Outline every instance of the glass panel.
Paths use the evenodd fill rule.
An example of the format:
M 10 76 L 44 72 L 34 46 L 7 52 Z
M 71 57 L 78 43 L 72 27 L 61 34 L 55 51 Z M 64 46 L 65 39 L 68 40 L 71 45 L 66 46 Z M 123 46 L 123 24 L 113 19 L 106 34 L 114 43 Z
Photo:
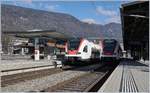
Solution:
M 104 51 L 111 52 L 113 52 L 116 46 L 116 40 L 104 40 L 103 45 L 104 43 Z
M 80 44 L 80 40 L 78 39 L 72 39 L 74 40 L 69 40 L 68 45 L 68 49 L 71 50 L 77 50 Z

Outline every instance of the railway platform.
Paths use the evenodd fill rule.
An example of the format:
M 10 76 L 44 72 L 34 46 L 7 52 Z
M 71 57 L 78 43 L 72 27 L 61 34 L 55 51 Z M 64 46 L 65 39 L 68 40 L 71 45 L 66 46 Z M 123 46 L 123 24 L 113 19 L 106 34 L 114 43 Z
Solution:
M 142 62 L 140 61 L 141 62 L 134 61 L 130 59 L 125 59 L 120 62 L 120 63 L 112 73 L 110 76 L 99 90 L 98 92 L 148 92 L 150 91 L 149 88 L 149 61 Z
M 6 75 L 10 75 L 20 73 L 33 71 L 45 69 L 54 68 L 55 66 L 53 64 L 52 60 L 42 59 L 44 60 L 37 61 L 26 59 L 22 59 L 24 60 L 1 60 L 1 67 L 0 65 L 1 71 L 1 76 Z M 59 65 L 56 67 L 61 67 L 61 62 L 59 61 L 57 61 L 57 65 Z

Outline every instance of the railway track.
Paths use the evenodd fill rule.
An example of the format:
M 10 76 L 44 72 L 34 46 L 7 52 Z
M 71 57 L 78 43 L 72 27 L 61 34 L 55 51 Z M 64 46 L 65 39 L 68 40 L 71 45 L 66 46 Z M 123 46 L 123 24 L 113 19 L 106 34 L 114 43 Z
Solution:
M 16 83 L 22 82 L 26 82 L 25 81 L 34 79 L 42 77 L 53 74 L 62 72 L 62 70 L 58 68 L 50 68 L 52 69 L 47 69 L 35 71 L 27 72 L 17 74 L 2 76 L 1 79 L 1 86 L 4 87 L 8 85 L 12 85 Z
M 53 68 L 40 70 L 28 72 L 26 72 L 10 75 L 5 75 L 1 77 L 1 86 L 3 87 L 7 87 L 5 86 L 11 85 L 22 82 L 26 82 L 24 81 L 40 78 L 46 76 L 47 76 L 58 73 L 69 70 L 75 70 L 76 69 L 81 70 L 85 67 L 87 66 L 82 66 L 84 67 L 68 67 L 62 70 L 63 69 L 57 68 Z
M 115 69 L 116 65 L 114 66 L 113 67 L 104 65 L 105 66 L 102 66 L 96 69 L 92 70 L 90 70 L 92 71 L 88 73 L 81 76 L 76 77 L 66 81 L 60 83 L 56 85 L 40 91 L 43 92 L 96 92 L 102 85 L 114 69 Z

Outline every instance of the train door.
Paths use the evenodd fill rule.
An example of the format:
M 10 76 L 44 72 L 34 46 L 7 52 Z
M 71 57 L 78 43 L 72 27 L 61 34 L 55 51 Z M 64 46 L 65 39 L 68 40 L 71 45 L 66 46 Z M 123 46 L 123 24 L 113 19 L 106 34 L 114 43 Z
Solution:
M 83 59 L 90 59 L 90 56 L 89 58 L 90 54 L 91 49 L 90 51 L 90 46 L 86 45 L 83 47 L 83 51 L 82 55 Z

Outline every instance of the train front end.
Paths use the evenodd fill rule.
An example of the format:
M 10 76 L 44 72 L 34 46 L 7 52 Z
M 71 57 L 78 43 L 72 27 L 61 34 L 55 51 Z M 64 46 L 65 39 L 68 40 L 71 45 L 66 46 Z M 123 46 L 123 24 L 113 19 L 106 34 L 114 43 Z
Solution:
M 113 39 L 107 39 L 103 41 L 103 49 L 101 57 L 101 61 L 107 63 L 113 63 L 117 61 L 118 59 L 118 54 L 117 45 L 117 41 Z
M 66 51 L 65 60 L 63 64 L 66 65 L 72 65 L 81 64 L 81 61 L 85 59 L 82 57 L 82 54 L 79 50 L 82 44 L 83 40 L 84 39 L 72 39 L 68 41 L 66 45 Z

